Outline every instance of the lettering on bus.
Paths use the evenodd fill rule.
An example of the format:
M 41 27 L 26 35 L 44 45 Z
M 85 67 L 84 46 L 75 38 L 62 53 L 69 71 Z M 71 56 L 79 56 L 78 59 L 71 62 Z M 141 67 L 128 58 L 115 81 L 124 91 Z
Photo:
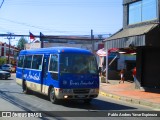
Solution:
M 76 82 L 72 81 L 74 80 L 70 80 L 70 85 L 75 85 L 76 86 L 83 85 L 87 85 L 85 86 L 90 85 L 94 85 L 94 81 L 90 82 L 92 81 L 84 82 L 85 81 Z
M 29 74 L 24 74 L 24 78 L 27 79 L 31 79 L 39 81 L 40 79 L 40 72 L 39 74 L 37 73 L 36 73 L 32 75 L 30 71 Z

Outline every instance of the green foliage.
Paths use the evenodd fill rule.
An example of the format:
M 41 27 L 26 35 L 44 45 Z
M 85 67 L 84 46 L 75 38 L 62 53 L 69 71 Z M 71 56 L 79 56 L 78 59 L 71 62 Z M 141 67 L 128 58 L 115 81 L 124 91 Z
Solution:
M 21 37 L 18 42 L 18 43 L 17 47 L 22 50 L 24 50 L 26 42 L 27 43 L 29 42 L 23 37 Z
M 6 58 L 0 58 L 0 65 L 7 63 L 6 62 Z

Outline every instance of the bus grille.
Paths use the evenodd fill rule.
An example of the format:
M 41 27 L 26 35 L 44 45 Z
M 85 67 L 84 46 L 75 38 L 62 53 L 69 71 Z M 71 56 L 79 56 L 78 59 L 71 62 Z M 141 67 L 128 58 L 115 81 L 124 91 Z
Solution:
M 88 94 L 89 93 L 89 89 L 75 89 L 72 91 L 76 94 Z

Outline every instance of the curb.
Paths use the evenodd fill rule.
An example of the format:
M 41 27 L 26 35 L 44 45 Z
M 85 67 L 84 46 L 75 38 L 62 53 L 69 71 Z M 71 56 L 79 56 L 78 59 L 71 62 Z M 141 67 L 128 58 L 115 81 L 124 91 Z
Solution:
M 151 107 L 155 109 L 160 109 L 160 104 L 147 101 L 136 99 L 123 96 L 119 96 L 114 94 L 108 93 L 107 93 L 100 91 L 99 94 L 107 97 L 112 98 L 116 100 L 120 100 L 123 101 L 135 104 L 143 105 L 144 106 Z

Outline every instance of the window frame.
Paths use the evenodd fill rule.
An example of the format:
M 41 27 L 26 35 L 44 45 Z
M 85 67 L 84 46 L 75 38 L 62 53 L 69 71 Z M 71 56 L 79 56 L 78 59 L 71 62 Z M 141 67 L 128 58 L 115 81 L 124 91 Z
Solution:
M 59 71 L 59 58 L 58 54 L 50 54 L 48 67 L 48 72 L 53 73 L 58 73 Z M 51 58 L 53 55 L 57 56 L 57 71 L 51 71 L 50 68 Z
M 24 66 L 25 55 L 20 55 L 19 57 L 23 57 L 22 64 L 22 66 L 21 67 L 19 66 L 19 62 L 18 62 L 17 67 L 20 67 L 18 68 L 23 68 Z M 18 61 L 19 61 L 19 59 L 18 57 Z
M 32 69 L 32 63 L 33 55 L 25 55 L 24 63 L 25 63 L 27 62 L 26 61 L 26 57 L 28 56 L 32 56 L 31 63 L 31 64 L 30 68 L 28 68 L 24 65 L 26 64 L 23 65 L 25 66 L 23 66 L 25 69 Z
M 158 1 L 156 0 L 155 1 L 156 6 L 155 4 L 156 7 L 156 11 L 155 9 L 156 14 L 155 12 L 156 16 L 153 18 L 147 19 L 143 19 L 145 18 L 144 15 L 145 14 L 144 11 L 146 9 L 143 9 L 147 6 L 144 6 L 145 1 L 141 0 L 142 1 L 131 2 L 133 3 L 128 4 L 128 25 L 132 25 L 142 23 L 149 21 L 157 20 L 158 18 Z M 130 17 L 130 13 L 133 11 L 130 11 L 130 5 L 135 5 L 133 4 L 137 5 L 135 4 L 139 2 L 140 4 L 140 11 L 138 13 L 140 12 L 140 16 L 138 17 L 140 17 L 140 21 L 134 21 L 129 18 L 132 18 L 134 18 L 132 16 L 133 16 L 133 12 L 132 15 L 131 17 Z M 129 22 L 132 21 L 131 23 Z
M 97 74 L 98 72 L 98 66 L 96 61 L 96 57 L 94 55 L 80 54 L 82 53 L 78 54 L 74 53 L 76 54 L 60 54 L 59 65 L 60 65 L 59 68 L 60 75 L 61 73 L 64 74 L 62 73 L 67 74 L 71 74 L 69 73 L 74 74 Z M 84 63 L 86 67 L 87 66 L 85 69 L 88 69 L 90 72 L 89 73 L 84 71 L 77 71 L 76 72 L 74 68 L 78 67 L 80 64 L 80 66 L 83 65 Z M 69 63 L 69 65 L 66 65 L 65 66 L 66 61 L 65 60 L 64 58 L 70 57 L 69 58 L 69 62 L 66 63 Z M 79 65 L 77 65 L 77 62 L 80 61 L 81 58 L 82 59 L 86 58 L 86 57 L 88 58 L 84 60 L 86 61 L 82 60 L 82 64 L 79 62 Z M 78 60 L 77 57 L 78 57 L 80 56 L 82 57 Z M 93 73 L 92 70 L 95 70 Z M 66 66 L 67 66 L 69 67 L 67 68 Z M 62 65 L 63 63 L 64 65 Z M 77 69 L 79 70 L 79 68 Z
M 42 71 L 43 63 L 44 54 L 33 54 L 32 57 L 31 65 L 31 69 L 35 70 Z M 41 61 L 41 69 L 37 69 L 33 68 L 33 61 L 34 63 L 33 59 L 34 61 L 34 56 L 36 56 L 37 55 L 42 56 Z

